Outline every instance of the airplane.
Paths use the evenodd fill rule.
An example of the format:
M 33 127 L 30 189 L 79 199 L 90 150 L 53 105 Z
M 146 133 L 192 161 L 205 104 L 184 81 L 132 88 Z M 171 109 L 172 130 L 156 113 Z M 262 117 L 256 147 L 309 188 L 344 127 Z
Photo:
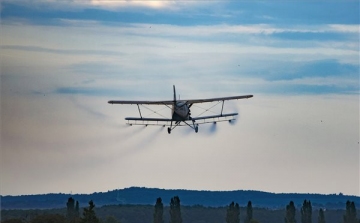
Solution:
M 212 123 L 216 124 L 216 122 L 228 121 L 230 122 L 236 119 L 237 113 L 231 113 L 223 114 L 224 102 L 228 100 L 243 99 L 247 99 L 253 97 L 253 95 L 248 95 L 225 97 L 202 99 L 180 100 L 176 100 L 176 94 L 175 85 L 173 85 L 173 89 L 174 95 L 173 100 L 157 101 L 139 101 L 117 100 L 111 100 L 107 102 L 110 104 L 124 104 L 137 105 L 140 117 L 127 117 L 125 118 L 130 126 L 135 125 L 160 125 L 164 127 L 169 125 L 168 130 L 169 135 L 173 129 L 174 129 L 178 126 L 188 126 L 193 129 L 197 134 L 199 124 Z M 193 104 L 199 103 L 216 102 L 222 102 L 222 106 L 220 114 L 208 116 L 192 117 L 190 109 Z M 139 105 L 162 105 L 166 106 L 172 110 L 171 114 L 172 114 L 171 118 L 147 118 L 142 116 L 141 111 Z

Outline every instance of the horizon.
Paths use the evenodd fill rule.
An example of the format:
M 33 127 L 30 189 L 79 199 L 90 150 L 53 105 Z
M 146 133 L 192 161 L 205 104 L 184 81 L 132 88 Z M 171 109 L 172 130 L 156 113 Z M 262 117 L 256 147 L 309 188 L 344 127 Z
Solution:
M 360 196 L 359 105 L 359 59 L 360 2 L 355 0 L 341 2 L 309 1 L 149 1 L 124 0 L 102 1 L 85 0 L 79 1 L 47 0 L 3 0 L 0 5 L 1 27 L 1 125 L 0 194 L 38 194 L 53 191 L 89 193 L 93 191 L 105 191 L 109 188 L 124 188 L 135 184 L 150 187 L 228 190 L 239 188 L 261 191 L 333 194 L 339 193 Z M 239 112 L 236 122 L 201 125 L 197 134 L 189 128 L 177 128 L 169 135 L 164 127 L 128 127 L 124 118 L 138 115 L 138 107 L 129 105 L 108 105 L 108 100 L 173 100 L 172 85 L 176 85 L 177 94 L 183 99 L 210 98 L 252 94 L 254 98 L 226 102 L 224 108 L 225 113 Z M 191 106 L 192 117 L 196 117 L 212 105 Z M 170 109 L 150 107 L 169 118 Z M 144 110 L 145 117 L 154 117 L 154 113 Z M 218 113 L 221 109 L 221 104 L 212 109 Z
M 345 196 L 356 197 L 360 198 L 360 196 L 358 195 L 345 194 L 340 192 L 338 193 L 323 194 L 321 193 L 310 193 L 302 192 L 304 193 L 292 192 L 272 192 L 268 191 L 240 189 L 228 190 L 210 190 L 202 189 L 204 190 L 198 189 L 200 190 L 192 189 L 184 189 L 176 188 L 178 189 L 170 188 L 163 188 L 149 187 L 135 186 L 131 186 L 129 187 L 114 189 L 110 189 L 106 191 L 95 191 L 87 193 L 73 193 L 71 190 L 69 193 L 65 192 L 51 192 L 40 194 L 24 194 L 10 195 L 6 195 L 0 194 L 0 196 L 31 196 L 56 194 L 71 195 L 90 195 L 98 193 L 104 193 L 122 190 L 130 189 L 134 188 L 141 189 L 149 189 L 162 190 L 171 191 L 175 190 L 186 191 L 207 192 L 235 192 L 239 191 L 250 192 L 258 192 L 272 194 L 278 195 L 283 194 L 302 194 L 307 195 L 305 194 L 314 195 L 335 196 Z

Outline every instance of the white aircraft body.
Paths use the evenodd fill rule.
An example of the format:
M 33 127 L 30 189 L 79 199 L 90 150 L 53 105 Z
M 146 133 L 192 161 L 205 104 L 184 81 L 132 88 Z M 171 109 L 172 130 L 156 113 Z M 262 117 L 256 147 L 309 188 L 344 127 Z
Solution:
M 173 100 L 161 101 L 138 101 L 116 100 L 111 100 L 107 102 L 110 104 L 137 104 L 140 116 L 141 117 L 126 117 L 125 120 L 127 120 L 129 125 L 155 125 L 168 126 L 168 133 L 170 134 L 173 129 L 178 126 L 188 126 L 195 130 L 196 134 L 198 132 L 198 128 L 199 124 L 214 123 L 224 121 L 231 121 L 235 120 L 238 113 L 231 113 L 223 114 L 224 102 L 228 100 L 243 99 L 247 99 L 253 97 L 253 95 L 247 95 L 226 97 L 203 99 L 180 100 L 176 100 L 176 95 L 175 86 L 173 86 L 174 96 Z M 216 115 L 207 116 L 191 117 L 190 107 L 194 104 L 199 103 L 216 102 L 214 101 L 222 102 L 222 106 L 220 114 Z M 166 106 L 172 110 L 172 114 L 171 118 L 147 118 L 142 116 L 141 111 L 139 105 L 162 105 Z

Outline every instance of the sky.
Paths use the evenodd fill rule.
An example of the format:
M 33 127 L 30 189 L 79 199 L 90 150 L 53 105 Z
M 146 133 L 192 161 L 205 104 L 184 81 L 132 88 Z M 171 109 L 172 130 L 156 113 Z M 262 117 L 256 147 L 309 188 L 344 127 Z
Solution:
M 360 195 L 359 132 L 359 2 L 350 0 L 340 1 L 300 1 L 296 0 L 272 1 L 213 1 L 55 0 L 3 0 L 0 7 L 1 13 L 0 39 L 1 49 L 1 150 L 0 195 L 11 195 L 58 193 L 92 193 L 136 186 L 156 188 L 204 190 L 258 190 L 279 193 L 311 193 Z M 187 127 L 177 128 L 169 135 L 164 127 L 127 126 L 124 118 L 138 116 L 137 106 L 107 104 L 108 100 L 172 100 L 172 85 L 176 86 L 178 96 L 182 99 L 191 99 L 251 94 L 254 98 L 225 102 L 224 111 L 240 113 L 235 124 L 224 123 L 200 125 L 198 134 Z M 211 103 L 192 106 L 192 116 L 200 115 L 206 109 L 214 105 L 213 112 L 219 112 L 221 107 Z M 162 107 L 150 107 L 165 116 L 170 116 L 170 110 Z M 149 117 L 155 117 L 148 107 L 142 107 L 142 115 Z

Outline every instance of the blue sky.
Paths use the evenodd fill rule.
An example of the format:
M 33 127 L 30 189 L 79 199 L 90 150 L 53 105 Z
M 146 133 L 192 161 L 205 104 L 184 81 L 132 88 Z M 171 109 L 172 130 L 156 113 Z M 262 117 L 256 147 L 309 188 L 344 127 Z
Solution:
M 359 1 L 133 1 L 113 1 L 87 0 L 80 1 L 46 0 L 39 1 L 17 0 L 3 0 L 1 6 L 1 49 L 2 189 L 1 194 L 20 194 L 54 192 L 90 192 L 134 186 L 215 190 L 247 189 L 280 192 L 342 193 L 359 195 Z M 169 100 L 173 83 L 183 98 L 201 98 L 254 93 L 254 99 L 229 103 L 229 111 L 238 111 L 240 116 L 236 126 L 219 125 L 215 134 L 205 126 L 196 136 L 181 129 L 170 136 L 157 129 L 126 128 L 123 117 L 136 115 L 137 108 L 106 105 L 109 99 Z M 91 178 L 85 176 L 87 171 L 94 171 L 106 184 L 96 183 L 92 187 L 84 188 Z M 172 157 L 178 157 L 176 164 L 189 164 L 181 170 L 171 169 Z M 148 179 L 147 166 L 154 166 L 159 173 Z M 177 173 L 182 182 L 174 183 L 170 170 Z M 241 171 L 236 179 L 230 174 L 233 170 Z M 72 184 L 78 177 L 83 177 L 82 183 Z M 53 170 L 43 170 L 50 164 L 55 166 Z M 260 162 L 255 169 L 250 168 L 253 162 Z M 323 156 L 321 162 L 311 156 Z M 112 169 L 122 169 L 117 173 L 112 173 Z M 226 163 L 233 163 L 230 171 Z M 346 186 L 340 183 L 345 181 L 350 183 Z M 22 183 L 15 185 L 20 177 Z M 281 162 L 282 157 L 290 162 Z M 55 174 L 60 178 L 48 177 Z M 20 159 L 23 165 L 16 165 Z M 225 151 L 219 150 L 225 145 Z M 217 163 L 214 168 L 210 163 Z

